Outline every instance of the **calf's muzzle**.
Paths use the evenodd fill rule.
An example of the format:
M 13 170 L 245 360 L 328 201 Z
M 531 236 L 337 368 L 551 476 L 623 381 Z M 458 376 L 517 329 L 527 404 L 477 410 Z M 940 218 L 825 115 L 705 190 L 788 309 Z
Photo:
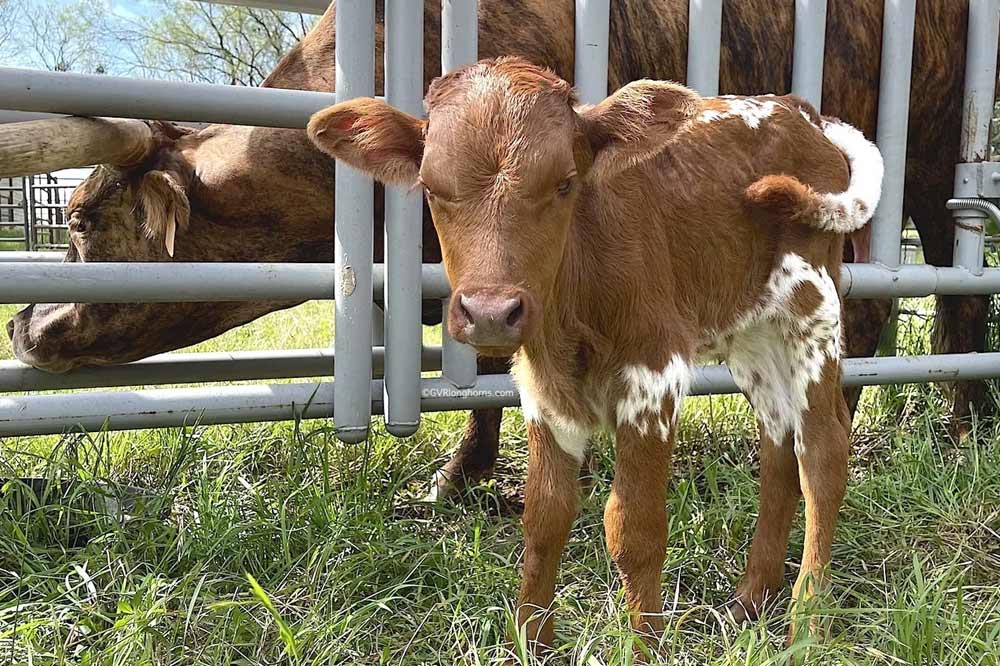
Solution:
M 521 346 L 530 330 L 535 308 L 529 295 L 524 290 L 508 288 L 457 289 L 452 296 L 448 319 L 449 332 L 456 340 L 472 345 L 486 355 L 496 354 L 503 355 L 511 353 Z

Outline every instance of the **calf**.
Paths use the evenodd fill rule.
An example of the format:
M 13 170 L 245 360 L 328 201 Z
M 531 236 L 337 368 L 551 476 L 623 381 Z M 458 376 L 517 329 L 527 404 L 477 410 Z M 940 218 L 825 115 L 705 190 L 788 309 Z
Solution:
M 518 615 L 532 639 L 546 646 L 552 639 L 551 607 L 558 562 L 576 511 L 579 469 L 590 434 L 603 428 L 616 434 L 616 473 L 604 517 L 608 548 L 620 572 L 633 627 L 651 638 L 662 629 L 661 571 L 667 538 L 666 495 L 675 425 L 698 358 L 724 359 L 757 412 L 761 439 L 762 490 L 759 521 L 734 611 L 753 613 L 781 586 L 788 534 L 801 492 L 806 504 L 805 546 L 794 598 L 809 597 L 823 582 L 847 475 L 849 415 L 840 387 L 841 309 L 838 287 L 843 235 L 864 226 L 878 203 L 882 173 L 880 153 L 856 129 L 823 117 L 797 97 L 702 98 L 679 84 L 648 80 L 631 83 L 595 107 L 578 107 L 570 86 L 551 72 L 514 57 L 484 61 L 435 80 L 426 99 L 427 123 L 369 98 L 342 103 L 314 115 L 308 133 L 320 148 L 386 183 L 425 188 L 453 288 L 448 331 L 486 355 L 515 355 L 514 369 L 528 426 L 529 458 L 523 521 L 526 549 Z

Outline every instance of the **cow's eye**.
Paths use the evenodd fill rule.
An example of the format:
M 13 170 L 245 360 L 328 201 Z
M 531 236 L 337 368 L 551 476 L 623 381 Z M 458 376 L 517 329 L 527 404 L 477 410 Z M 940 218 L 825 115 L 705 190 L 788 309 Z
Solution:
M 71 215 L 69 222 L 69 229 L 71 233 L 83 234 L 87 232 L 89 227 L 88 223 L 82 217 L 78 212 Z
M 557 188 L 557 192 L 559 196 L 566 196 L 572 192 L 576 181 L 576 174 L 571 174 L 560 182 Z

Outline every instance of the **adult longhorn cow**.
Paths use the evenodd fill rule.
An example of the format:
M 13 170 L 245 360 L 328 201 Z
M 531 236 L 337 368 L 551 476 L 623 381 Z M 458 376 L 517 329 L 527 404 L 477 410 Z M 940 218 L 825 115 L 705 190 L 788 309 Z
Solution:
M 166 234 L 175 229 L 173 261 L 329 261 L 332 255 L 333 163 L 311 145 L 302 131 L 215 125 L 194 133 L 158 123 L 109 124 L 91 121 L 45 121 L 28 130 L 7 126 L 25 144 L 51 142 L 54 135 L 69 147 L 63 167 L 106 162 L 73 195 L 68 211 L 71 221 L 69 261 L 168 261 Z M 929 0 L 917 6 L 905 211 L 917 224 L 928 262 L 949 265 L 954 231 L 945 203 L 951 194 L 959 146 L 968 0 Z M 85 305 L 33 305 L 20 312 L 8 326 L 18 357 L 30 364 L 55 371 L 129 361 L 195 343 L 292 303 L 257 302 L 225 304 Z M 883 0 L 829 0 L 823 111 L 862 129 L 869 138 L 875 135 Z M 790 88 L 794 9 L 793 0 L 727 0 L 723 20 L 720 86 L 722 93 L 787 92 Z M 609 83 L 611 90 L 638 78 L 685 80 L 688 0 L 613 2 L 610 26 Z M 574 49 L 574 2 L 570 0 L 480 0 L 480 56 L 517 54 L 552 68 L 561 77 L 572 80 Z M 333 89 L 334 5 L 266 80 L 265 86 L 329 91 Z M 939 298 L 937 348 L 945 353 L 984 350 L 987 299 L 978 297 L 943 297 Z M 437 481 L 443 485 L 488 475 L 496 458 L 500 410 L 476 411 L 457 453 Z M 886 301 L 851 301 L 845 312 L 848 356 L 871 356 L 890 307 Z M 425 84 L 440 72 L 440 2 L 425 0 Z M 984 393 L 980 384 L 964 384 L 954 390 L 956 415 L 963 418 Z M 424 260 L 440 260 L 438 244 L 426 213 Z M 847 249 L 847 259 L 866 260 L 867 237 L 860 235 Z M 378 13 L 377 86 L 382 86 L 382 13 Z M 382 210 L 376 205 L 376 255 L 381 258 Z

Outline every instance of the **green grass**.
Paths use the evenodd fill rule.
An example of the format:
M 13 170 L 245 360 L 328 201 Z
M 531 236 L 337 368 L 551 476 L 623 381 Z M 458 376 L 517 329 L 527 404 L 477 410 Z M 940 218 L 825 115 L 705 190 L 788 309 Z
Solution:
M 511 409 L 503 430 L 504 459 L 497 478 L 477 489 L 467 504 L 430 507 L 420 502 L 430 476 L 460 437 L 462 414 L 428 415 L 418 436 L 398 442 L 378 427 L 367 446 L 336 443 L 322 423 L 242 425 L 0 441 L 0 478 L 35 476 L 75 482 L 67 497 L 55 492 L 25 506 L 25 492 L 13 481 L 0 488 L 0 664 L 158 665 L 165 664 L 491 664 L 508 655 L 507 632 L 517 586 L 521 539 L 516 507 L 526 461 L 521 416 Z M 827 643 L 807 646 L 807 664 L 1000 664 L 1000 430 L 983 424 L 960 446 L 949 440 L 939 391 L 931 386 L 869 389 L 856 428 L 851 482 L 835 542 L 832 597 L 815 610 L 830 617 Z M 742 570 L 757 510 L 756 460 L 752 421 L 743 399 L 715 397 L 688 401 L 670 496 L 670 544 L 663 572 L 666 621 L 664 664 L 784 664 L 787 594 L 766 618 L 748 627 L 735 627 L 720 612 Z M 616 574 L 604 548 L 601 517 L 614 463 L 609 443 L 601 440 L 595 454 L 596 476 L 569 541 L 559 581 L 556 664 L 630 664 L 632 644 Z M 205 350 L 320 346 L 329 339 L 330 304 L 310 304 L 265 318 L 197 348 Z M 899 334 L 906 351 L 921 351 L 926 343 L 925 303 L 910 303 Z M 122 517 L 95 499 L 125 485 L 144 487 L 152 494 Z M 794 580 L 803 537 L 799 519 L 788 555 L 788 581 Z

